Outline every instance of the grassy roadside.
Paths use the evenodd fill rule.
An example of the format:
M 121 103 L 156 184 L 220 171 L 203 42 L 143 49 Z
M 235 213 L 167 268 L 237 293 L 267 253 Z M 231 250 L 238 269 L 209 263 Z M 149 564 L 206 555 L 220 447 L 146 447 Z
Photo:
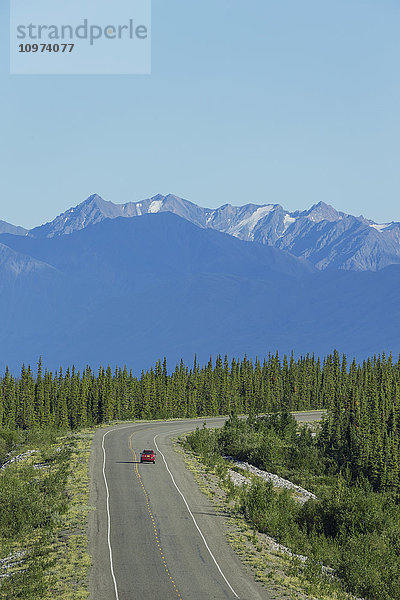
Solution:
M 88 572 L 90 565 L 90 558 L 87 551 L 87 538 L 86 527 L 89 504 L 88 465 L 93 431 L 87 431 L 64 435 L 53 432 L 39 432 L 17 449 L 20 455 L 34 449 L 35 453 L 18 462 L 9 465 L 0 472 L 0 600 L 50 600 L 56 596 L 61 600 L 82 600 L 88 598 Z
M 271 541 L 267 535 L 257 532 L 237 509 L 237 503 L 239 491 L 226 476 L 226 471 L 219 465 L 206 464 L 199 456 L 184 446 L 184 438 L 175 441 L 175 450 L 183 455 L 187 467 L 193 474 L 202 492 L 208 496 L 217 511 L 226 517 L 226 536 L 233 549 L 240 557 L 243 563 L 249 567 L 257 580 L 274 592 L 277 599 L 289 598 L 295 600 L 354 600 L 354 597 L 338 589 L 332 585 L 329 577 L 317 576 L 321 571 L 321 565 L 306 565 L 303 561 L 280 551 Z M 310 571 L 314 572 L 310 579 Z M 245 477 L 250 477 L 248 472 Z
M 93 431 L 83 431 L 73 436 L 74 448 L 71 457 L 69 474 L 65 491 L 68 498 L 68 509 L 59 524 L 52 549 L 52 554 L 54 565 L 50 570 L 49 577 L 52 583 L 48 595 L 44 598 L 50 600 L 56 596 L 63 600 L 84 600 L 89 597 L 88 586 L 88 577 L 91 560 L 88 553 L 87 520 L 88 512 L 93 509 L 89 505 L 89 479 L 88 466 L 93 435 Z

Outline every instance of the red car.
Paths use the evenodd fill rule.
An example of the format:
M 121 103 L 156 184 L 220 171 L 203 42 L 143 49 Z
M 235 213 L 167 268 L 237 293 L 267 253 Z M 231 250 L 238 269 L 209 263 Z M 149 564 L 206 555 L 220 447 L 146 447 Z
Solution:
M 154 450 L 143 450 L 143 452 L 141 454 L 140 461 L 141 463 L 146 462 L 152 462 L 154 465 L 155 463 L 155 458 L 156 454 L 155 454 Z

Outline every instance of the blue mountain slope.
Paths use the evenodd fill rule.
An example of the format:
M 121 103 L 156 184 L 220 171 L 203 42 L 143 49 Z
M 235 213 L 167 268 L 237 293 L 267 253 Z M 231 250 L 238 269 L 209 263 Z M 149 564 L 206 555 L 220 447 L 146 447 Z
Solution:
M 275 248 L 241 241 L 220 232 L 200 228 L 170 213 L 160 213 L 136 218 L 118 218 L 102 222 L 66 236 L 40 239 L 9 235 L 0 235 L 0 245 L 15 258 L 47 266 L 39 274 L 18 272 L 0 292 L 0 368 L 7 363 L 16 370 L 22 361 L 34 363 L 40 354 L 51 368 L 74 363 L 78 367 L 97 363 L 126 364 L 136 371 L 149 367 L 160 357 L 166 356 L 171 364 L 182 358 L 191 363 L 195 352 L 203 362 L 216 353 L 264 355 L 271 351 L 325 354 L 335 348 L 357 358 L 383 351 L 400 352 L 400 267 L 394 266 L 376 272 L 317 271 L 307 263 Z M 9 264 L 6 256 L 0 267 L 0 281 Z
M 14 235 L 24 235 L 28 234 L 28 230 L 27 230 L 22 227 L 16 226 L 6 222 L 2 220 L 0 220 L 0 234 L 5 233 L 10 233 Z
M 307 261 L 294 257 L 288 253 L 274 248 L 243 242 L 226 234 L 211 230 L 205 230 L 171 213 L 166 212 L 137 218 L 124 218 L 108 219 L 66 236 L 50 238 L 36 238 L 6 235 L 0 236 L 0 241 L 18 251 L 45 262 L 74 277 L 80 276 L 106 283 L 131 283 L 135 285 L 138 280 L 155 277 L 165 280 L 172 277 L 207 272 L 226 273 L 257 278 L 280 279 L 284 277 L 299 277 L 316 271 Z

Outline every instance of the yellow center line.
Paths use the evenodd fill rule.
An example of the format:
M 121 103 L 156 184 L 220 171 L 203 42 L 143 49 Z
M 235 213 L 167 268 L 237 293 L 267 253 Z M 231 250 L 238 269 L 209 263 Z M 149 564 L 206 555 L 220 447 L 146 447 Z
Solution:
M 129 446 L 133 456 L 133 460 L 135 469 L 135 474 L 138 479 L 140 483 L 144 493 L 149 514 L 153 525 L 156 544 L 159 550 L 161 559 L 166 572 L 170 579 L 179 600 L 182 600 L 182 597 L 179 592 L 168 568 L 159 540 L 155 523 L 154 517 L 151 510 L 149 496 L 142 481 L 141 475 L 138 469 L 138 464 L 136 452 L 132 446 L 132 439 L 134 434 L 132 434 L 129 439 Z

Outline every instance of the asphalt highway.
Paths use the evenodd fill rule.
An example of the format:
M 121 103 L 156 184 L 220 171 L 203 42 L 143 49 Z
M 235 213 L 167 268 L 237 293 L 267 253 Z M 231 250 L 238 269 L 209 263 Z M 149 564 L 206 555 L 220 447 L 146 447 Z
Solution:
M 250 571 L 243 565 L 226 540 L 224 517 L 215 512 L 210 501 L 200 490 L 191 472 L 186 468 L 181 454 L 174 451 L 171 438 L 202 425 L 205 419 L 145 423 L 139 422 L 98 430 L 94 437 L 90 465 L 91 505 L 95 507 L 89 518 L 89 543 L 93 563 L 90 580 L 90 591 L 92 600 L 209 600 L 214 599 L 271 600 L 277 597 L 255 581 Z M 140 451 L 152 447 L 156 452 L 156 464 L 140 464 Z M 321 412 L 301 413 L 297 418 L 302 421 L 320 419 Z M 206 420 L 208 427 L 222 426 L 224 418 L 211 418 Z

